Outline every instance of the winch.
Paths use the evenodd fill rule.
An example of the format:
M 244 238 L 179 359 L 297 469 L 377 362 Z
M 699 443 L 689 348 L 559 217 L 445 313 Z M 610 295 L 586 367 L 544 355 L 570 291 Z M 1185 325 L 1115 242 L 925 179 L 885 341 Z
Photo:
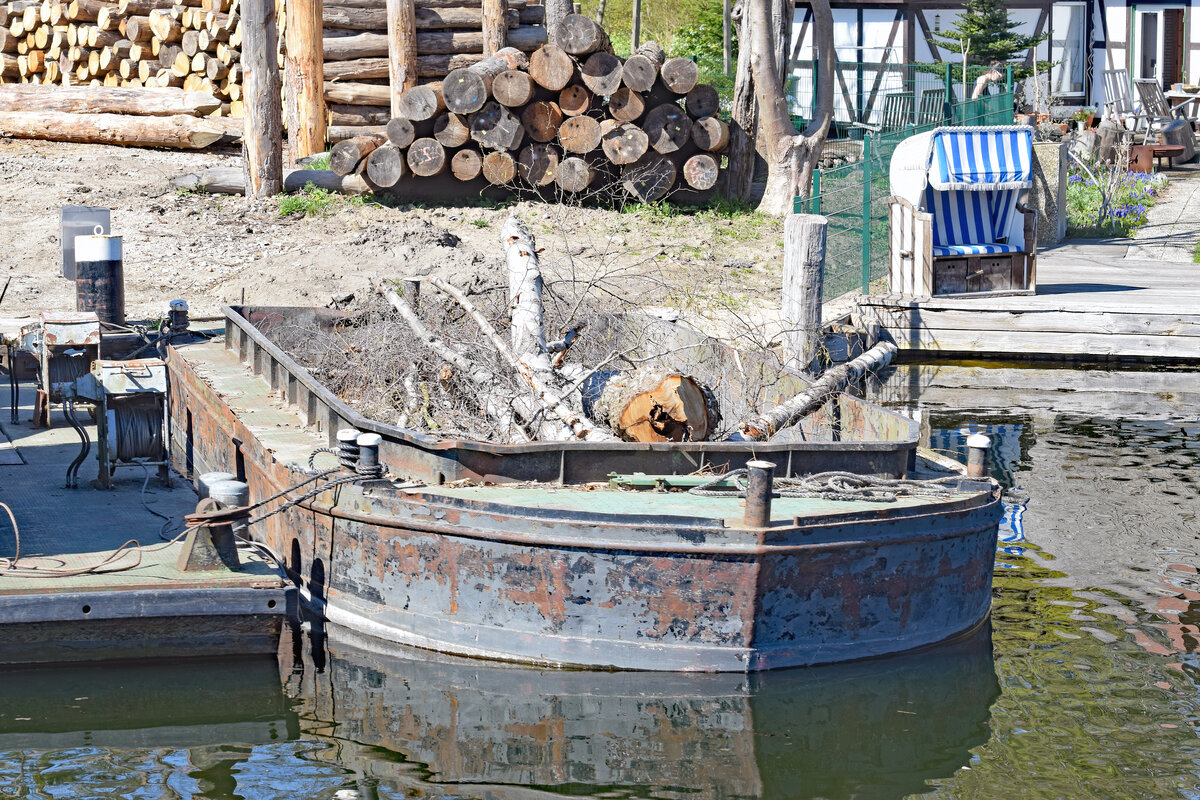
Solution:
M 88 374 L 93 362 L 101 356 L 101 324 L 94 312 L 42 312 L 38 321 L 22 328 L 20 332 L 20 347 L 35 357 L 38 363 L 37 379 L 38 385 L 34 410 L 34 424 L 49 427 L 49 411 L 52 403 L 63 403 L 78 377 Z
M 157 466 L 159 479 L 166 485 L 170 485 L 168 441 L 167 363 L 157 358 L 122 360 L 95 360 L 89 373 L 74 382 L 73 397 L 95 403 L 96 410 L 99 483 L 103 488 L 111 488 L 111 476 L 119 466 Z M 72 470 L 68 470 L 68 485 L 73 485 L 78 466 L 86 456 L 86 434 L 83 434 L 85 449 Z

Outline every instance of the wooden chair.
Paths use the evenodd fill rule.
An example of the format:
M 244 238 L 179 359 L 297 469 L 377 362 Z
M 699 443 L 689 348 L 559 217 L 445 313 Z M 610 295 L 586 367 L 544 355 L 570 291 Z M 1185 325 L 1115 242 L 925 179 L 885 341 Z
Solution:
M 1128 130 L 1136 130 L 1141 116 L 1135 109 L 1130 92 L 1131 84 L 1127 69 L 1117 69 L 1103 71 L 1105 92 L 1104 117 L 1113 119 L 1124 128 Z
M 913 126 L 914 102 L 914 95 L 910 93 L 888 93 L 884 98 L 880 124 L 876 125 L 859 122 L 853 123 L 853 127 L 863 128 L 872 132 L 885 134 Z
M 1158 82 L 1154 79 L 1136 79 L 1134 83 L 1138 93 L 1141 106 L 1139 117 L 1146 121 L 1146 126 L 1143 144 L 1147 143 L 1151 134 L 1157 131 L 1161 132 L 1162 128 L 1176 119 L 1186 119 L 1181 110 L 1172 111 Z
M 940 89 L 926 90 L 922 92 L 918 109 L 917 126 L 941 125 L 946 119 L 945 103 L 946 99 L 946 89 Z

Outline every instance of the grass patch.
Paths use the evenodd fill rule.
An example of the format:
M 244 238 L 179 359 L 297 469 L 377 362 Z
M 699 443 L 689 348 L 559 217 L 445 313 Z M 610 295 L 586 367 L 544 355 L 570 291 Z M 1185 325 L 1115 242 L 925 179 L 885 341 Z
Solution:
M 366 195 L 344 196 L 316 186 L 310 181 L 300 192 L 279 197 L 279 212 L 280 217 L 293 216 L 324 216 L 338 204 L 362 206 L 368 202 Z
M 1194 247 L 1193 252 L 1193 259 L 1194 263 L 1200 263 L 1200 241 L 1198 241 Z
M 484 218 L 477 218 L 472 221 L 472 224 L 476 227 L 481 229 L 491 226 L 488 220 Z
M 309 170 L 328 170 L 330 165 L 330 153 L 325 153 L 305 165 L 304 169 Z

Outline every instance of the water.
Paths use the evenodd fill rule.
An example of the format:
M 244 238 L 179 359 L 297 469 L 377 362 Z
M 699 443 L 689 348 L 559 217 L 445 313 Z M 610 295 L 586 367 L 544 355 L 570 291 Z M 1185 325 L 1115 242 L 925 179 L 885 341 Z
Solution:
M 555 797 L 641 798 L 1200 798 L 1200 579 L 1198 565 L 1200 430 L 1186 392 L 1161 392 L 1159 404 L 1137 404 L 1155 418 L 1134 418 L 1116 400 L 1124 394 L 1021 397 L 997 391 L 995 402 L 1012 401 L 1011 411 L 962 410 L 962 394 L 922 384 L 921 401 L 931 446 L 955 452 L 970 429 L 985 428 L 996 440 L 989 467 L 1007 488 L 991 629 L 926 652 L 857 664 L 750 676 L 559 672 L 436 657 L 419 651 L 382 651 L 337 629 L 325 637 L 296 632 L 283 641 L 278 659 L 11 670 L 0 674 L 0 797 L 94 798 L 332 798 L 339 789 L 357 789 L 362 797 L 550 800 Z M 1115 382 L 1133 392 L 1149 378 Z

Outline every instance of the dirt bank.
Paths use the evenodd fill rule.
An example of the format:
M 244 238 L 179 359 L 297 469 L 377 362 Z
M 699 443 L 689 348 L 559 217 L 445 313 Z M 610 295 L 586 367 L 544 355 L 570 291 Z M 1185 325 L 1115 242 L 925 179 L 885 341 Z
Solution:
M 657 209 L 615 211 L 523 201 L 501 206 L 479 202 L 460 206 L 392 207 L 340 200 L 316 216 L 281 216 L 277 199 L 248 204 L 242 198 L 176 192 L 167 183 L 174 176 L 211 167 L 241 163 L 235 154 L 187 153 L 0 139 L 0 230 L 5 277 L 12 276 L 0 317 L 20 317 L 48 309 L 74 309 L 73 286 L 60 277 L 59 207 L 68 203 L 111 207 L 115 233 L 123 234 L 128 317 L 157 318 L 172 298 L 187 298 L 195 315 L 215 314 L 223 303 L 246 301 L 252 303 L 325 305 L 364 293 L 371 277 L 437 273 L 461 285 L 498 282 L 503 273 L 498 229 L 508 213 L 518 213 L 536 232 L 547 272 L 599 281 L 598 288 L 649 303 L 669 303 L 688 311 L 733 310 L 741 313 L 778 306 L 782 245 L 782 223 L 753 214 L 685 213 L 672 215 Z

